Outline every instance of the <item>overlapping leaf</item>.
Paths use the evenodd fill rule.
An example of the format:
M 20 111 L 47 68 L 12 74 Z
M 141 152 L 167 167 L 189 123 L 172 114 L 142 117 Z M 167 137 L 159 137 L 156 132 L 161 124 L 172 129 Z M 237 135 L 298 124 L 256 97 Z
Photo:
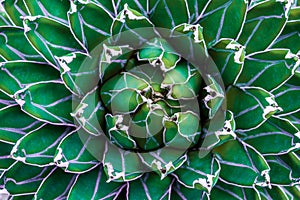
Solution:
M 1 35 L 0 40 L 0 54 L 2 58 L 3 59 L 7 61 L 22 60 L 32 60 L 43 61 L 43 60 L 39 54 L 35 50 L 28 42 L 24 35 L 24 29 L 20 27 L 5 26 L 1 27 L 0 26 L 0 31 Z
M 68 195 L 68 199 L 80 200 L 81 199 L 107 199 L 116 198 L 120 193 L 123 189 L 126 184 L 113 182 L 107 183 L 107 178 L 103 170 L 102 164 L 96 168 L 84 174 L 79 175 L 76 179 Z M 82 193 L 83 189 L 86 192 Z
M 256 150 L 252 147 L 244 143 L 240 142 L 236 140 L 232 140 L 212 150 L 216 157 L 220 161 L 221 167 L 220 178 L 228 184 L 243 186 L 249 186 L 256 185 L 267 186 L 270 184 L 270 180 L 269 173 L 270 169 L 266 161 L 262 155 Z
M 300 138 L 299 131 L 289 120 L 283 119 L 276 117 L 270 117 L 266 122 L 256 129 L 248 131 L 237 131 L 242 139 L 247 143 L 251 145 L 258 150 L 261 154 L 279 154 L 286 153 L 298 147 L 300 142 Z
M 69 53 L 79 51 L 83 52 L 82 48 L 73 36 L 68 26 L 57 21 L 43 16 L 37 15 L 39 16 L 29 16 L 25 17 L 23 22 L 25 35 L 31 45 L 50 63 L 56 68 L 57 68 L 58 63 L 55 57 L 63 56 Z
M 62 170 L 58 168 L 54 168 L 42 182 L 34 196 L 34 200 L 46 198 L 49 199 L 66 199 L 66 198 L 71 187 L 74 183 L 78 175 L 70 174 L 66 173 Z
M 227 92 L 227 97 L 228 109 L 233 112 L 236 125 L 237 129 L 241 129 L 246 130 L 254 129 L 261 125 L 268 118 L 272 115 L 282 110 L 278 105 L 275 100 L 273 95 L 265 90 L 261 88 L 257 87 L 243 87 L 239 88 L 235 87 L 231 87 Z M 236 100 L 239 99 L 239 101 Z
M 171 177 L 166 177 L 165 179 L 161 180 L 160 176 L 152 172 L 153 173 L 146 173 L 145 175 L 138 179 L 130 182 L 129 184 L 128 193 L 128 199 L 132 200 L 149 199 L 147 200 L 154 199 L 170 199 L 171 195 L 171 191 L 172 185 L 173 182 Z
M 55 155 L 54 161 L 59 167 L 63 168 L 66 172 L 77 173 L 83 173 L 88 171 L 98 166 L 102 158 L 105 146 L 105 138 L 102 136 L 94 136 L 87 133 L 82 129 L 78 129 L 73 131 L 66 136 L 60 143 L 57 148 Z M 72 146 L 72 148 L 69 147 Z
M 29 116 L 20 110 L 19 106 L 15 105 L 11 105 L 13 106 L 8 106 L 2 109 L 0 109 L 0 140 L 12 144 L 16 143 L 19 139 L 31 131 L 32 131 L 39 127 L 42 123 Z M 18 123 L 15 122 L 17 121 Z
M 35 165 L 41 167 L 49 165 L 54 165 L 54 155 L 57 147 L 62 139 L 71 131 L 71 127 L 58 127 L 51 125 L 43 124 L 42 126 L 24 136 L 17 142 L 12 150 L 11 154 L 14 159 L 24 162 L 27 164 Z M 42 136 L 43 140 L 40 140 Z
M 229 38 L 236 39 L 243 25 L 246 15 L 246 11 L 248 2 L 244 0 L 212 0 L 207 7 L 200 20 L 201 27 L 205 27 L 203 32 L 205 40 L 209 48 L 211 46 L 222 38 Z
M 81 44 L 90 51 L 108 37 L 110 36 L 110 29 L 113 22 L 113 18 L 111 15 L 103 5 L 90 2 L 79 1 L 75 3 L 71 0 L 71 8 L 68 14 L 69 21 L 71 29 L 74 34 Z M 97 23 L 96 19 L 100 19 L 106 22 L 104 23 Z
M 248 54 L 264 50 L 274 41 L 281 32 L 287 20 L 290 8 L 285 9 L 287 1 L 266 0 L 256 4 L 250 8 L 247 12 L 247 14 L 241 34 L 239 35 L 238 42 L 246 47 L 246 53 Z M 264 37 L 267 35 L 269 37 Z
M 1 2 L 11 22 L 12 22 L 17 26 L 22 26 L 22 22 L 21 17 L 27 16 L 29 14 L 26 8 L 24 1 L 20 0 L 6 0 L 2 2 Z

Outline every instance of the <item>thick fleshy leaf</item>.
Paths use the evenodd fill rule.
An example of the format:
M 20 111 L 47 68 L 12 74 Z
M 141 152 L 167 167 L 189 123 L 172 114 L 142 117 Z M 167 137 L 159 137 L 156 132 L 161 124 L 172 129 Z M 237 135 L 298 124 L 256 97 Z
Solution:
M 252 147 L 242 142 L 236 140 L 232 140 L 214 149 L 213 148 L 213 152 L 220 163 L 221 167 L 220 178 L 227 183 L 230 184 L 242 186 L 249 186 L 256 185 L 267 186 L 270 184 L 270 180 L 269 173 L 270 169 L 266 161 L 262 155 L 256 150 Z
M 235 83 L 238 78 L 240 73 L 242 70 L 244 61 L 245 51 L 245 47 L 244 47 L 233 40 L 231 39 L 222 39 L 217 43 L 211 48 L 210 47 L 209 53 L 213 60 L 217 66 L 221 74 L 225 86 L 228 86 Z
M 248 200 L 260 200 L 260 196 L 256 189 L 239 187 L 227 184 L 221 181 L 219 181 L 215 186 L 212 191 L 210 195 L 210 199 L 217 199 L 221 196 L 223 200 L 241 199 Z
M 106 181 L 109 182 L 113 181 L 120 182 L 131 181 L 140 177 L 143 175 L 143 170 L 144 170 L 139 157 L 138 157 L 137 153 L 131 151 L 127 151 L 117 147 L 109 142 L 106 143 L 106 144 L 104 156 L 103 161 L 104 170 L 108 180 Z
M 46 167 L 42 168 L 34 166 L 26 165 L 25 164 L 20 162 L 16 162 L 15 164 L 11 166 L 9 170 L 5 172 L 2 178 L 4 178 L 5 185 L 5 189 L 12 195 L 31 194 L 35 193 L 38 188 L 43 180 L 50 172 L 52 168 L 53 167 Z
M 68 195 L 68 199 L 80 200 L 83 199 L 115 199 L 120 193 L 123 189 L 126 184 L 113 182 L 107 183 L 107 179 L 105 173 L 104 173 L 102 165 L 101 165 L 96 168 L 86 173 L 79 175 L 77 178 Z
M 34 130 L 39 127 L 42 123 L 31 117 L 26 114 L 20 110 L 19 106 L 15 105 L 13 105 L 0 109 L 0 140 L 13 144 L 15 143 L 22 137 L 31 131 Z
M 279 116 L 285 116 L 290 114 L 299 112 L 300 110 L 300 97 L 299 99 L 300 93 L 300 73 L 296 73 L 293 78 L 276 90 L 272 92 L 274 94 L 275 98 L 275 99 L 278 104 L 283 110 L 283 111 L 279 113 Z
M 59 145 L 55 154 L 54 162 L 60 167 L 64 169 L 66 172 L 79 173 L 83 173 L 92 169 L 96 167 L 100 164 L 100 160 L 101 160 L 104 152 L 105 144 L 106 139 L 102 136 L 94 136 L 89 134 L 82 129 L 79 129 L 74 131 L 69 134 L 63 139 Z
M 208 192 L 206 193 L 210 193 L 212 189 L 218 180 L 218 177 L 221 169 L 220 166 L 219 161 L 210 154 L 209 154 L 204 157 L 197 151 L 190 151 L 187 155 L 187 161 L 178 169 L 174 172 L 174 175 L 181 184 L 188 188 L 190 188 L 202 190 Z
M 237 131 L 241 139 L 255 148 L 262 154 L 280 154 L 285 153 L 293 149 L 297 148 L 300 144 L 300 133 L 298 129 L 288 120 L 277 117 L 270 117 L 266 122 L 256 129 L 248 131 Z
M 165 73 L 164 79 L 162 83 L 161 84 L 161 88 L 164 88 L 168 90 L 167 98 L 175 100 L 182 99 L 191 99 L 197 97 L 198 94 L 201 86 L 201 83 L 202 79 L 200 73 L 197 68 L 192 65 L 191 64 L 184 61 L 185 62 L 179 62 L 174 69 L 171 70 Z
M 287 195 L 282 188 L 283 187 L 273 186 L 271 189 L 266 187 L 261 188 L 257 188 L 259 193 L 262 200 L 270 200 L 268 199 L 277 200 L 289 200 L 289 199 Z
M 175 171 L 179 168 L 185 163 L 187 159 L 187 154 L 186 156 L 185 150 L 166 147 L 164 147 L 158 150 L 146 153 L 141 153 L 139 154 L 142 161 L 146 166 L 150 168 L 161 176 L 161 179 L 165 178 L 168 175 Z
M 82 53 L 78 52 L 75 52 L 61 57 L 55 57 L 59 63 L 61 75 L 61 78 L 68 89 L 74 94 L 78 96 L 83 96 L 97 86 L 99 79 L 98 70 L 99 58 L 96 58 L 100 55 L 93 55 L 100 52 L 92 52 L 91 58 Z
M 1 81 L 0 89 L 7 94 L 13 96 L 17 92 L 33 84 L 40 82 L 45 82 L 53 80 L 59 80 L 59 72 L 52 67 L 44 63 L 39 63 L 31 61 L 9 61 L 7 62 L 1 63 L 1 67 L 0 75 L 3 79 Z
M 23 0 L 28 10 L 32 16 L 41 15 L 51 18 L 65 24 L 68 24 L 67 17 L 67 11 L 68 11 L 70 7 L 70 3 L 68 1 L 62 0 L 55 0 L 51 1 L 43 0 Z
M 0 40 L 0 54 L 2 58 L 8 61 L 19 60 L 32 60 L 43 61 L 42 57 L 38 54 L 36 50 L 29 44 L 25 36 L 24 35 L 24 29 L 20 27 L 9 27 L 3 26 L 5 27 L 0 27 L 0 31 L 1 35 Z
M 246 16 L 246 11 L 248 2 L 244 0 L 212 0 L 209 4 L 202 16 L 200 20 L 200 24 L 204 29 L 203 34 L 208 47 L 215 43 L 222 38 L 230 38 L 235 39 L 238 35 L 243 25 L 245 16 Z
M 185 187 L 186 186 L 179 184 L 181 183 L 175 182 L 172 187 L 172 190 L 171 199 L 178 200 L 184 200 L 195 199 L 196 196 L 197 198 L 197 200 L 207 200 L 209 199 L 207 193 L 203 191 L 197 189 L 193 189 Z
M 104 126 L 105 116 L 105 109 L 102 104 L 100 99 L 99 94 L 100 93 L 98 87 L 96 87 L 90 92 L 85 96 L 83 98 L 80 103 L 72 114 L 71 114 L 84 129 L 88 132 L 95 135 L 99 135 L 105 133 L 102 129 L 106 126 Z
M 265 50 L 277 37 L 281 32 L 287 20 L 290 7 L 285 9 L 287 1 L 268 0 L 257 4 L 252 7 L 248 10 L 246 19 L 241 34 L 239 35 L 238 42 L 246 47 L 246 53 L 248 54 L 259 51 Z
M 38 15 L 39 16 L 29 16 L 25 17 L 23 22 L 25 34 L 26 37 L 32 46 L 50 63 L 56 68 L 57 68 L 58 63 L 54 56 L 59 57 L 72 52 L 81 51 L 82 48 L 73 36 L 67 26 L 59 22 L 49 18 Z
M 103 49 L 100 56 L 99 67 L 99 76 L 102 83 L 103 83 L 110 78 L 118 74 L 122 71 L 129 61 L 128 61 L 132 55 L 134 50 L 127 45 L 123 46 L 110 46 L 103 44 Z M 95 57 L 99 57 L 99 52 L 95 51 Z
M 202 141 L 200 148 L 200 155 L 205 154 L 203 153 L 208 153 L 209 151 L 217 146 L 219 146 L 230 140 L 233 140 L 237 138 L 235 131 L 236 126 L 233 113 L 231 111 L 227 111 L 226 113 L 226 117 L 223 126 L 219 127 L 219 124 L 215 123 L 209 123 L 211 122 L 206 123 L 203 129 L 202 130 L 204 134 L 202 136 Z
M 183 0 L 176 0 L 176 4 L 171 0 L 162 0 L 158 1 L 154 1 L 150 3 L 151 7 L 150 20 L 154 23 L 156 27 L 168 28 L 172 28 L 180 24 L 185 23 L 189 23 L 189 15 L 190 15 L 187 3 L 187 1 Z
M 297 56 L 293 54 L 287 49 L 272 49 L 270 50 L 253 54 L 245 59 L 245 60 L 242 72 L 239 77 L 237 81 L 236 85 L 249 86 L 254 86 L 263 88 L 266 90 L 270 91 L 279 87 L 286 82 L 289 78 L 293 76 L 300 63 Z
M 0 110 L 7 106 L 17 104 L 14 100 L 7 95 L 1 91 L 1 88 L 0 90 Z
M 249 130 L 254 129 L 258 127 L 271 116 L 276 113 L 283 110 L 277 105 L 274 99 L 274 96 L 270 93 L 263 89 L 258 87 L 241 87 L 239 88 L 235 87 L 231 87 L 227 92 L 226 97 L 227 95 L 227 109 L 233 112 L 237 130 L 241 129 L 244 130 Z
M 171 193 L 171 189 L 173 184 L 172 178 L 168 176 L 165 179 L 161 180 L 160 176 L 152 172 L 152 173 L 149 172 L 140 178 L 130 182 L 129 185 L 128 194 L 128 198 L 129 200 L 133 200 L 148 199 L 148 200 L 155 199 L 170 199 Z
M 292 8 L 290 14 L 289 19 L 280 35 L 276 40 L 272 46 L 272 48 L 287 48 L 291 50 L 293 52 L 292 53 L 296 54 L 299 52 L 300 46 L 300 7 L 295 7 L 297 8 Z
M 77 175 L 66 173 L 62 170 L 58 168 L 54 168 L 49 174 L 43 181 L 35 194 L 34 198 L 35 200 L 46 199 L 66 199 L 66 198 L 71 187 L 75 182 Z
M 113 18 L 107 9 L 100 4 L 96 4 L 92 2 L 84 1 L 77 1 L 75 4 L 74 1 L 70 1 L 71 5 L 71 9 L 68 13 L 69 23 L 72 31 L 79 41 L 83 45 L 90 51 L 91 51 L 105 39 L 110 36 L 110 29 L 113 22 Z M 100 23 L 96 19 L 101 19 L 101 21 L 106 23 Z
M 12 22 L 17 26 L 22 26 L 22 21 L 21 17 L 27 16 L 28 14 L 28 10 L 27 12 L 26 6 L 24 2 L 25 1 L 19 0 L 6 0 L 1 2 L 8 16 L 11 21 Z
M 271 170 L 270 171 L 270 178 L 271 184 L 278 185 L 285 185 L 285 186 L 289 185 L 291 186 L 300 183 L 300 169 L 299 167 L 300 157 L 293 152 L 290 152 L 290 153 L 282 155 L 276 156 L 265 156 L 265 158 L 269 165 Z
M 286 187 L 281 187 L 287 195 L 289 199 L 294 200 L 299 199 L 300 197 L 300 186 L 298 185 L 294 185 L 296 186 Z M 300 1 L 299 2 L 300 4 Z
M 56 149 L 63 137 L 64 137 L 71 131 L 71 127 L 65 127 L 61 126 L 59 127 L 45 124 L 21 138 L 15 145 L 11 153 L 12 157 L 17 160 L 24 162 L 24 163 L 42 167 L 49 165 L 54 165 L 54 156 Z
M 207 118 L 212 119 L 219 111 L 221 109 L 224 102 L 224 94 L 225 92 L 221 85 L 219 84 L 215 78 L 210 75 L 208 75 L 207 86 L 205 87 L 204 88 L 206 96 L 204 97 L 203 102 L 204 100 L 204 105 L 206 109 L 205 114 L 209 117 Z
M 114 37 L 113 40 L 118 42 L 117 45 L 129 45 L 129 46 L 138 48 L 140 45 L 149 40 L 154 38 L 156 34 L 155 33 L 154 26 L 150 20 L 148 18 L 137 11 L 129 7 L 126 3 L 123 10 L 119 13 L 117 17 L 114 21 L 111 27 L 111 33 Z
M 57 81 L 55 82 L 53 81 L 51 82 L 40 83 L 29 87 L 17 94 L 16 95 L 16 101 L 26 113 L 42 121 L 43 121 L 55 124 L 59 124 L 63 125 L 70 124 L 70 126 L 73 119 L 70 114 L 72 107 L 72 96 L 62 83 Z
M 1 175 L 5 169 L 6 171 L 15 161 L 15 160 L 11 158 L 10 153 L 11 149 L 12 151 L 13 145 L 14 144 L 5 143 L 7 142 L 0 141 L 0 150 L 1 148 L 0 155 L 0 170 L 1 172 L 2 170 L 2 173 L 0 172 L 0 178 L 1 176 Z M 1 180 L 0 183 L 1 185 Z
M 0 26 L 8 26 L 12 25 L 12 24 L 9 19 L 7 15 L 4 11 L 5 10 L 1 10 L 0 13 Z

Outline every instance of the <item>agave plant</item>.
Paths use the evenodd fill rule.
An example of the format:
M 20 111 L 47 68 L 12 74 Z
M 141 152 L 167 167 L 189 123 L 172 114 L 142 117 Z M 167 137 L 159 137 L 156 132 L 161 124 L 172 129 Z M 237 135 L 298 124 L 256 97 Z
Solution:
M 191 199 L 300 199 L 300 58 L 300 1 L 290 0 L 89 0 L 3 0 L 0 21 L 0 60 L 0 199 Z

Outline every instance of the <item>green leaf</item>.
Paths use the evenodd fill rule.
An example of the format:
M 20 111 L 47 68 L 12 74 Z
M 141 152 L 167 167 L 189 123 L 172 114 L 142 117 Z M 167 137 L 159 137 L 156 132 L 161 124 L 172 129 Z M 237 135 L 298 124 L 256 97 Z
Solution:
M 81 44 L 86 47 L 90 51 L 91 51 L 104 40 L 110 36 L 110 29 L 113 22 L 113 17 L 107 9 L 100 4 L 96 4 L 92 2 L 84 2 L 78 1 L 75 3 L 72 1 L 70 1 L 71 5 L 70 11 L 68 13 L 69 23 L 72 31 Z M 96 19 L 101 19 L 101 21 L 106 23 L 99 23 Z
M 182 99 L 191 99 L 196 98 L 198 94 L 201 86 L 201 83 L 202 79 L 200 73 L 196 67 L 192 66 L 192 64 L 188 63 L 185 61 L 178 63 L 175 68 L 171 70 L 166 72 L 164 78 L 163 82 L 161 84 L 161 88 L 167 89 L 169 91 L 167 95 L 167 98 L 175 100 Z
M 197 189 L 205 191 L 208 193 L 210 193 L 212 189 L 218 180 L 219 174 L 221 169 L 220 167 L 220 163 L 210 154 L 209 154 L 204 157 L 197 151 L 190 151 L 187 155 L 187 160 L 180 168 L 175 171 L 173 175 L 177 178 L 177 181 L 186 187 L 189 188 Z
M 218 182 L 213 189 L 210 195 L 210 198 L 213 199 L 218 199 L 220 196 L 224 200 L 243 199 L 260 200 L 260 196 L 257 190 L 253 188 L 246 188 L 230 185 L 225 183 L 221 181 L 218 181 Z
M 3 59 L 7 61 L 20 60 L 29 60 L 44 61 L 43 59 L 37 52 L 28 42 L 25 36 L 24 35 L 24 29 L 20 27 L 7 27 L 3 26 L 5 27 L 0 27 L 1 36 L 0 39 L 0 54 Z
M 237 138 L 235 131 L 236 125 L 234 119 L 233 113 L 230 111 L 226 111 L 226 116 L 223 126 L 222 124 L 220 129 L 220 125 L 216 123 L 213 123 L 207 122 L 202 130 L 203 132 L 203 136 L 202 134 L 203 141 L 201 144 L 199 155 L 203 155 L 203 153 L 208 153 L 209 151 L 217 146 L 219 146 L 230 140 L 233 140 Z
M 106 139 L 102 136 L 94 136 L 89 134 L 82 129 L 78 129 L 73 131 L 66 136 L 64 138 L 60 143 L 55 154 L 54 162 L 60 167 L 64 169 L 66 172 L 79 173 L 83 173 L 88 171 L 98 166 L 102 158 L 104 152 L 105 144 Z
M 300 186 L 298 185 L 294 185 L 296 186 L 288 187 L 281 187 L 284 191 L 287 194 L 288 198 L 293 200 L 295 199 L 299 199 L 300 197 Z
M 161 176 L 161 179 L 165 178 L 165 177 L 178 169 L 186 162 L 187 158 L 187 156 L 185 150 L 172 148 L 168 147 L 163 147 L 161 149 L 147 153 L 140 153 L 139 155 L 144 165 L 150 168 Z
M 265 50 L 277 37 L 281 32 L 288 18 L 289 8 L 285 9 L 286 1 L 267 0 L 257 4 L 252 7 L 248 10 L 246 19 L 241 34 L 239 35 L 238 42 L 246 47 L 246 53 L 250 54 L 254 52 Z
M 78 43 L 71 33 L 69 27 L 59 22 L 49 18 L 38 15 L 39 16 L 29 16 L 25 17 L 23 22 L 24 24 L 24 29 L 25 35 L 28 40 L 33 47 L 40 53 L 42 57 L 50 63 L 57 69 L 58 63 L 57 61 L 54 56 L 58 57 L 63 56 L 71 52 L 82 51 L 82 47 Z
M 20 110 L 19 106 L 15 105 L 11 105 L 6 107 L 2 109 L 0 109 L 0 140 L 9 143 L 13 144 L 17 142 L 18 140 L 29 132 L 34 130 L 40 126 L 42 125 L 42 123 L 31 117 Z
M 263 88 L 269 91 L 273 90 L 279 87 L 285 83 L 289 79 L 294 75 L 295 71 L 299 65 L 298 57 L 290 52 L 290 50 L 286 49 L 272 49 L 266 51 L 253 54 L 245 59 L 245 60 L 242 72 L 239 77 L 237 81 L 236 85 L 249 86 L 254 86 Z
M 160 178 L 157 174 L 149 172 L 140 178 L 130 182 L 129 184 L 128 195 L 128 199 L 130 200 L 151 199 L 170 199 L 171 194 L 171 190 L 173 183 L 171 176 L 170 178 L 169 176 L 162 180 Z
M 273 92 L 275 99 L 278 104 L 283 110 L 283 111 L 279 113 L 279 116 L 284 116 L 295 113 L 299 112 L 300 108 L 300 97 L 299 99 L 300 91 L 300 75 L 298 72 L 296 76 L 295 76 L 289 81 Z
M 22 26 L 22 22 L 21 17 L 27 16 L 28 14 L 28 10 L 27 12 L 26 6 L 22 0 L 6 0 L 3 2 L 1 2 L 11 22 L 17 26 Z
M 272 48 L 286 48 L 290 49 L 292 53 L 296 54 L 299 52 L 300 46 L 300 7 L 295 7 L 297 8 L 292 8 L 290 14 L 289 19 L 280 35 L 276 40 L 272 46 Z
M 28 10 L 32 16 L 41 15 L 51 18 L 65 24 L 68 24 L 67 17 L 67 11 L 68 11 L 70 7 L 70 3 L 68 1 L 62 0 L 55 0 L 51 1 L 43 0 L 23 0 L 25 3 Z
M 220 178 L 227 183 L 232 185 L 245 186 L 259 185 L 266 186 L 270 185 L 270 180 L 269 173 L 270 169 L 266 161 L 262 155 L 256 150 L 251 146 L 236 140 L 232 140 L 214 149 L 213 148 L 213 152 L 220 163 L 221 167 Z
M 270 178 L 271 184 L 277 185 L 292 186 L 300 183 L 300 169 L 299 167 L 300 157 L 293 152 L 290 152 L 290 153 L 282 155 L 274 156 L 265 156 L 265 158 L 269 165 L 271 170 L 270 171 Z
M 241 88 L 234 87 L 230 87 L 226 94 L 227 98 L 227 109 L 233 112 L 237 130 L 241 129 L 244 130 L 250 130 L 254 129 L 258 127 L 263 123 L 271 116 L 276 113 L 283 110 L 277 105 L 272 94 L 261 88 L 257 87 L 239 87 Z M 235 100 L 239 99 L 239 101 Z
M 58 168 L 54 168 L 50 173 L 43 181 L 35 194 L 34 198 L 35 200 L 46 199 L 66 199 L 66 198 L 71 187 L 75 182 L 76 179 L 78 175 L 70 174 L 71 173 L 66 173 L 60 169 Z
M 96 168 L 86 173 L 79 175 L 71 189 L 68 195 L 68 199 L 78 200 L 85 199 L 107 199 L 116 198 L 123 189 L 126 184 L 119 183 L 113 182 L 107 183 L 107 179 L 105 173 L 104 173 L 102 165 L 101 165 Z
M 244 0 L 212 0 L 209 4 L 202 16 L 199 23 L 204 29 L 203 33 L 207 46 L 209 47 L 211 46 L 222 38 L 230 38 L 235 39 L 238 35 L 243 25 L 246 15 L 246 11 L 248 4 L 248 2 Z
M 194 189 L 188 188 L 184 186 L 177 182 L 175 182 L 172 187 L 171 199 L 178 200 L 180 200 L 185 199 L 183 200 L 191 199 L 195 199 L 195 197 L 200 197 L 197 199 L 202 200 L 207 200 L 209 199 L 207 193 L 203 191 L 196 189 Z
M 72 96 L 62 83 L 57 81 L 50 81 L 52 82 L 39 83 L 28 87 L 24 90 L 17 94 L 16 95 L 16 99 L 17 103 L 21 106 L 22 110 L 31 116 L 40 120 L 43 121 L 59 125 L 65 125 L 67 124 L 73 126 L 72 121 L 73 119 L 70 114 L 72 109 Z
M 5 182 L 5 188 L 9 193 L 13 195 L 30 194 L 34 194 L 38 188 L 45 177 L 50 173 L 51 169 L 54 169 L 51 167 L 46 167 L 42 168 L 34 166 L 26 165 L 20 162 L 17 162 L 11 166 L 4 174 L 2 178 L 4 178 Z
M 207 75 L 207 86 L 203 88 L 205 90 L 207 94 L 204 98 L 204 106 L 206 107 L 205 114 L 209 117 L 207 118 L 211 119 L 216 115 L 217 115 L 220 110 L 221 109 L 224 102 L 224 96 L 225 91 L 223 90 L 222 85 L 219 84 L 215 78 L 210 75 Z
M 74 94 L 81 97 L 85 95 L 95 87 L 96 87 L 99 81 L 98 67 L 99 63 L 99 59 L 94 54 L 99 52 L 92 52 L 91 58 L 82 53 L 78 52 L 73 52 L 73 53 L 60 57 L 55 57 L 59 64 L 60 68 L 61 78 L 68 89 Z M 88 82 L 90 84 L 85 84 Z
M 270 117 L 266 122 L 256 129 L 248 131 L 241 131 L 243 130 L 238 131 L 240 138 L 248 144 L 252 146 L 256 149 L 263 154 L 280 154 L 288 152 L 293 149 L 297 148 L 300 144 L 300 138 L 299 131 L 289 120 L 277 117 Z
M 223 82 L 226 87 L 230 85 L 235 84 L 239 76 L 239 75 L 243 68 L 245 52 L 245 47 L 244 47 L 233 40 L 231 39 L 222 39 L 217 43 L 209 50 L 209 54 L 212 58 L 219 70 L 221 74 Z
M 105 173 L 107 177 L 107 182 L 115 181 L 116 182 L 122 182 L 131 181 L 140 177 L 143 175 L 143 170 L 144 170 L 139 157 L 138 157 L 137 153 L 131 151 L 127 151 L 120 148 L 119 148 L 113 144 L 110 144 L 110 142 L 106 142 L 105 153 L 104 152 L 103 164 Z
M 0 90 L 0 110 L 1 110 L 6 107 L 10 105 L 13 105 L 17 103 L 11 98 L 7 95 L 1 91 L 1 88 Z
M 129 7 L 126 3 L 123 10 L 119 13 L 117 17 L 114 21 L 111 27 L 111 34 L 115 37 L 112 39 L 118 43 L 113 45 L 119 45 L 117 46 L 125 45 L 129 45 L 130 47 L 134 47 L 139 48 L 139 47 L 142 43 L 154 38 L 156 35 L 153 24 L 148 18 L 137 11 Z
M 6 93 L 12 96 L 19 91 L 33 84 L 40 82 L 45 82 L 53 80 L 59 80 L 59 72 L 52 67 L 44 63 L 40 63 L 31 61 L 9 61 L 1 63 L 1 67 L 0 76 L 4 78 L 2 79 L 0 89 Z
M 150 20 L 154 23 L 156 27 L 169 28 L 173 28 L 178 25 L 184 23 L 189 23 L 189 18 L 190 14 L 188 8 L 187 1 L 183 0 L 176 0 L 176 4 L 171 0 L 161 0 L 159 1 L 153 1 L 150 5 L 151 12 L 150 15 Z
M 12 157 L 16 160 L 22 161 L 22 162 L 36 166 L 43 167 L 49 165 L 54 165 L 54 155 L 57 147 L 62 139 L 71 131 L 71 127 L 67 127 L 59 126 L 59 127 L 47 124 L 43 124 L 42 126 L 22 137 L 15 145 L 11 153 Z
M 99 95 L 100 92 L 98 87 L 96 87 L 85 96 L 83 98 L 80 102 L 80 103 L 71 115 L 76 119 L 76 120 L 85 130 L 91 134 L 98 135 L 105 133 L 102 129 L 106 126 L 104 126 L 105 116 L 105 109 L 102 104 Z
M 0 11 L 0 26 L 11 26 L 12 24 L 9 19 L 7 15 L 4 11 Z
M 15 161 L 15 160 L 11 158 L 10 153 L 13 147 L 13 144 L 5 143 L 7 142 L 0 141 L 0 150 L 1 148 L 0 155 L 0 178 L 4 170 L 6 170 L 11 167 L 11 166 Z
M 282 187 L 274 186 L 273 185 L 272 189 L 264 187 L 265 188 L 257 188 L 261 197 L 261 199 L 266 200 L 270 199 L 275 200 L 289 200 L 288 196 L 287 195 L 283 190 Z

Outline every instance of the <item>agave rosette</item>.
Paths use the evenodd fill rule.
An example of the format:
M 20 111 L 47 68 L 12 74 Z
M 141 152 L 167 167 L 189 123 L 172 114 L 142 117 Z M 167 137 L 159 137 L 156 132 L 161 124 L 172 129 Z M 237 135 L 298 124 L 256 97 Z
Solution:
M 0 19 L 0 78 L 0 199 L 257 199 L 300 199 L 300 194 L 300 97 L 300 2 L 291 0 L 143 0 L 111 0 L 4 0 L 2 4 Z M 205 70 L 197 68 L 195 60 L 212 59 L 217 71 L 210 64 Z

